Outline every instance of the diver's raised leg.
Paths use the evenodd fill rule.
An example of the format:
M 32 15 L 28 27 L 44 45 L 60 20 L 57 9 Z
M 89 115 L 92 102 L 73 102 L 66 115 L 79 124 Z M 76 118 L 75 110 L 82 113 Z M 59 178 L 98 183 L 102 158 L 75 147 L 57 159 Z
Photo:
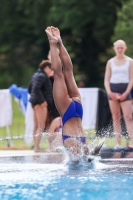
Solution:
M 53 94 L 55 103 L 58 110 L 61 116 L 63 115 L 70 104 L 71 102 L 71 100 L 68 94 L 68 93 L 65 81 L 64 76 L 62 72 L 62 64 L 60 59 L 59 54 L 57 50 L 57 38 L 56 38 L 52 35 L 51 28 L 49 27 L 45 30 L 48 36 L 50 48 L 51 56 L 52 67 L 54 71 L 54 77 Z

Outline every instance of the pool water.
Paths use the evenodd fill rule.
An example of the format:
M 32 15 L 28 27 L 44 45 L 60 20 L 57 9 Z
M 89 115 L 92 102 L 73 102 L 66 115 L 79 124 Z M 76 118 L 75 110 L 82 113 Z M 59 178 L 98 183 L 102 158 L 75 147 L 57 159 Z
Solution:
M 33 161 L 34 159 L 27 157 L 20 158 L 22 159 L 14 158 L 2 158 L 0 161 L 0 199 L 7 200 L 57 200 L 69 200 L 73 199 L 78 200 L 104 200 L 128 200 L 133 199 L 133 162 L 128 162 L 131 160 L 127 160 L 124 162 L 119 161 L 117 162 L 103 162 L 99 160 L 94 161 L 93 166 L 89 168 L 72 169 L 67 165 L 63 163 L 59 164 L 54 164 L 37 162 Z

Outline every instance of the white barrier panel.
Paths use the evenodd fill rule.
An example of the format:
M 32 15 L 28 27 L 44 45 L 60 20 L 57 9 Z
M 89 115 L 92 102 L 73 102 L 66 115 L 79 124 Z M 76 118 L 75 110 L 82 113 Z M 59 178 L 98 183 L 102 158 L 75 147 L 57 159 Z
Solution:
M 32 143 L 33 139 L 33 132 L 34 124 L 33 113 L 33 109 L 30 102 L 28 102 L 28 103 L 25 116 L 25 128 L 24 139 L 27 145 L 30 145 Z
M 79 91 L 81 96 L 83 108 L 83 125 L 84 129 L 90 129 L 95 128 L 96 124 L 97 111 L 98 99 L 98 93 L 99 89 L 97 88 L 79 88 Z
M 10 91 L 9 89 L 4 89 L 0 90 L 0 127 L 4 127 L 8 126 L 12 124 L 12 100 L 11 96 Z

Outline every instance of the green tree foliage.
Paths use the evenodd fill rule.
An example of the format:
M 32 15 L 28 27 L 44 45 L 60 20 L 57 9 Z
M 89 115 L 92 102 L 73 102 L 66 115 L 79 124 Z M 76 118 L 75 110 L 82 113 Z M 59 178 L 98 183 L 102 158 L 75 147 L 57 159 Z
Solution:
M 116 0 L 118 1 L 94 0 L 96 1 L 91 0 L 87 1 L 83 0 L 77 3 L 77 0 L 65 1 L 66 0 L 61 0 L 56 3 L 54 7 L 51 8 L 51 12 L 53 16 L 52 20 L 57 26 L 60 25 L 62 31 L 66 37 L 66 44 L 70 50 L 73 56 L 73 63 L 78 64 L 80 70 L 82 70 L 87 76 L 87 85 L 90 86 L 97 87 L 103 84 L 103 74 L 105 63 L 102 59 L 102 55 L 106 54 L 106 50 L 111 44 L 111 36 L 113 35 L 116 22 L 117 18 L 117 11 L 122 5 L 122 1 Z M 56 15 L 56 13 L 60 13 L 60 16 Z M 63 11 L 65 7 L 65 12 Z
M 80 1 L 76 0 L 57 0 L 59 1 L 52 0 L 46 1 L 48 0 L 14 0 L 10 1 L 0 0 L 0 19 L 1 23 L 0 30 L 0 72 L 1 76 L 0 81 L 0 88 L 8 88 L 12 83 L 16 83 L 18 85 L 27 87 L 31 74 L 36 70 L 40 61 L 47 58 L 47 53 L 49 49 L 47 38 L 44 31 L 47 26 L 52 25 L 59 27 L 65 44 L 72 58 L 75 68 L 86 75 L 88 86 L 98 86 L 103 79 L 102 75 L 104 63 L 103 55 L 106 54 L 106 49 L 111 45 L 111 38 L 117 18 L 117 11 L 125 0 L 84 0 Z
M 15 83 L 21 86 L 27 86 L 30 76 L 35 69 L 37 69 L 39 62 L 43 59 L 46 52 L 44 52 L 43 46 L 46 42 L 44 35 L 44 30 L 47 23 L 42 23 L 46 21 L 47 15 L 47 9 L 50 4 L 45 1 L 40 0 L 34 1 L 30 0 L 24 1 L 26 0 L 16 0 L 8 1 L 0 0 L 0 19 L 1 23 L 0 34 L 0 75 L 1 73 L 0 86 L 1 88 L 10 86 L 10 84 Z
M 122 8 L 118 13 L 118 17 L 117 24 L 116 24 L 114 36 L 112 38 L 112 42 L 116 41 L 116 40 L 120 39 L 124 40 L 127 44 L 128 49 L 127 50 L 127 55 L 131 57 L 133 57 L 133 21 L 132 23 L 133 17 L 133 0 L 129 0 L 131 1 L 127 1 L 125 4 L 124 3 Z

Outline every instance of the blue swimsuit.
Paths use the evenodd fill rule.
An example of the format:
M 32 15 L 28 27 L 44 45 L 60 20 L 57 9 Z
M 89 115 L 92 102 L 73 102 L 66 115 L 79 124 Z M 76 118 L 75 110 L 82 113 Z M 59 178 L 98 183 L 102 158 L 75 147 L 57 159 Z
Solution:
M 72 101 L 64 114 L 62 118 L 63 126 L 66 122 L 67 121 L 71 118 L 76 117 L 80 117 L 82 119 L 83 114 L 83 110 L 82 106 L 79 102 L 72 100 Z
M 64 114 L 62 118 L 63 125 L 70 119 L 74 117 L 80 117 L 82 120 L 83 114 L 83 110 L 82 106 L 79 102 L 72 100 L 72 101 Z M 84 143 L 86 143 L 86 137 L 79 137 L 64 135 L 62 135 L 63 143 L 65 139 L 71 138 L 75 138 L 81 142 Z

